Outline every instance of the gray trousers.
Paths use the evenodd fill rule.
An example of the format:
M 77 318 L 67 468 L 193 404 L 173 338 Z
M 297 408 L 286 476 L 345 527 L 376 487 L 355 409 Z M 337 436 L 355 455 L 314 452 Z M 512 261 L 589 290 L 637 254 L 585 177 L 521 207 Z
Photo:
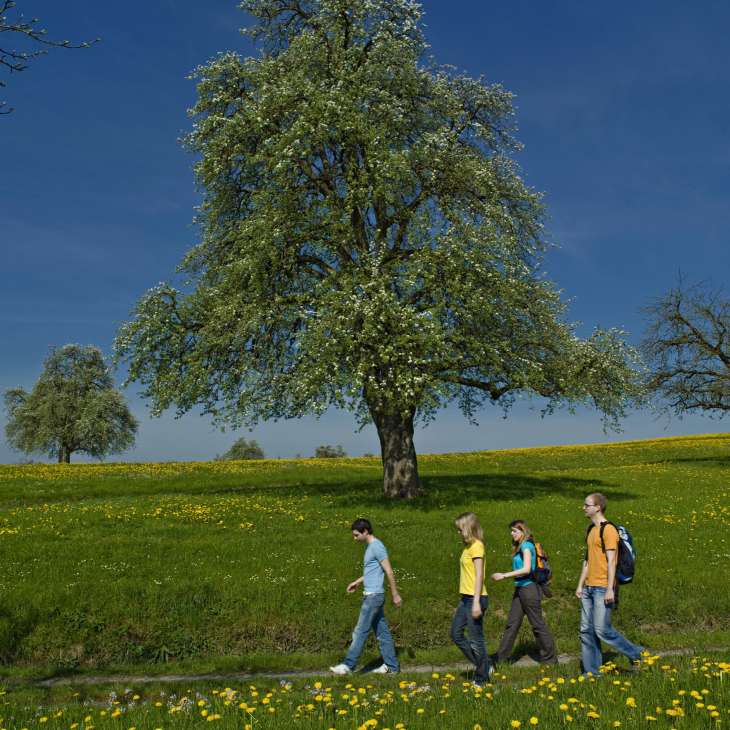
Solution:
M 507 621 L 507 625 L 495 657 L 499 661 L 506 661 L 511 655 L 514 643 L 521 626 L 525 614 L 531 626 L 540 651 L 540 661 L 546 663 L 556 663 L 557 659 L 554 639 L 544 620 L 541 606 L 542 590 L 537 584 L 532 583 L 526 586 L 516 587 Z

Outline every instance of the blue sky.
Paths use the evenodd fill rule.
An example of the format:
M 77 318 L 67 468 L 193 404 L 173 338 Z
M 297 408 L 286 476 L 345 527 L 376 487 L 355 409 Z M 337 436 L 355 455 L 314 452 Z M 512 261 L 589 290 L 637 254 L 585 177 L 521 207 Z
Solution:
M 637 343 L 645 325 L 639 309 L 674 283 L 680 270 L 690 279 L 724 283 L 730 269 L 730 204 L 730 49 L 725 32 L 730 25 L 730 3 L 706 1 L 695 5 L 676 1 L 600 4 L 566 0 L 553 4 L 515 0 L 509 3 L 431 0 L 423 2 L 427 35 L 434 58 L 506 87 L 515 94 L 520 139 L 526 147 L 519 157 L 527 183 L 546 194 L 549 236 L 558 247 L 547 255 L 544 268 L 570 301 L 570 316 L 585 336 L 594 325 L 623 327 Z M 52 52 L 23 73 L 3 77 L 9 84 L 0 94 L 17 110 L 0 121 L 0 388 L 33 385 L 49 346 L 74 342 L 99 345 L 107 354 L 117 329 L 141 294 L 171 274 L 186 250 L 197 241 L 191 217 L 198 198 L 192 178 L 192 159 L 177 143 L 190 126 L 186 113 L 196 93 L 188 73 L 221 50 L 253 52 L 236 30 L 248 21 L 232 0 L 152 0 L 141 12 L 125 5 L 77 0 L 18 0 L 28 16 L 38 16 L 53 38 L 103 39 L 90 50 Z M 623 434 L 604 436 L 598 415 L 588 410 L 540 419 L 539 404 L 524 402 L 505 421 L 499 409 L 485 408 L 475 428 L 450 408 L 415 438 L 420 453 L 636 438 L 723 430 L 723 424 L 699 416 L 666 422 L 645 411 L 625 420 Z M 218 432 L 197 415 L 151 419 L 132 388 L 126 394 L 142 423 L 137 447 L 123 456 L 125 460 L 205 459 L 223 451 L 238 434 Z M 252 433 L 270 456 L 310 455 L 320 443 L 341 443 L 350 454 L 378 451 L 374 428 L 357 433 L 350 414 L 330 413 L 322 418 L 264 424 Z M 23 458 L 0 442 L 0 463 Z

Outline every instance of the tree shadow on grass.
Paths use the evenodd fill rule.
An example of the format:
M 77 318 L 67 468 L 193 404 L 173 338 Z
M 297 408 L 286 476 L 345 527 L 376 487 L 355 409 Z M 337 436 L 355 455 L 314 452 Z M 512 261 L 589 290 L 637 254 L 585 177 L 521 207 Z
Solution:
M 235 481 L 229 477 L 221 480 L 150 485 L 150 490 L 146 491 L 135 484 L 126 486 L 122 482 L 111 494 L 109 489 L 85 488 L 81 484 L 78 493 L 44 494 L 21 500 L 20 504 L 34 503 L 40 499 L 44 502 L 59 502 L 132 497 L 203 497 L 233 495 L 257 495 L 280 498 L 312 497 L 326 499 L 329 507 L 348 508 L 408 509 L 426 511 L 485 501 L 525 501 L 543 496 L 558 496 L 573 500 L 579 500 L 592 491 L 605 491 L 612 501 L 636 498 L 636 494 L 618 490 L 616 484 L 598 479 L 588 479 L 562 474 L 553 476 L 515 473 L 429 475 L 422 477 L 424 495 L 409 501 L 389 499 L 383 496 L 382 474 L 345 473 L 339 478 L 330 476 L 322 481 L 312 474 L 300 479 L 277 480 L 275 475 L 269 483 Z
M 580 501 L 591 491 L 605 491 L 613 502 L 637 498 L 637 494 L 617 489 L 615 484 L 601 480 L 565 476 L 538 476 L 516 473 L 496 474 L 468 474 L 441 476 L 430 476 L 423 478 L 424 495 L 410 501 L 394 500 L 383 497 L 381 481 L 365 480 L 355 483 L 351 482 L 339 489 L 334 485 L 304 485 L 297 491 L 282 487 L 277 490 L 279 494 L 315 496 L 327 496 L 330 500 L 330 506 L 345 508 L 409 509 L 427 512 L 478 502 L 509 501 L 525 501 L 546 496 L 558 496 L 571 500 Z
M 665 459 L 645 463 L 653 465 L 670 464 L 694 464 L 694 463 L 721 468 L 730 468 L 730 455 L 724 456 L 719 455 L 717 456 L 691 457 L 681 457 Z

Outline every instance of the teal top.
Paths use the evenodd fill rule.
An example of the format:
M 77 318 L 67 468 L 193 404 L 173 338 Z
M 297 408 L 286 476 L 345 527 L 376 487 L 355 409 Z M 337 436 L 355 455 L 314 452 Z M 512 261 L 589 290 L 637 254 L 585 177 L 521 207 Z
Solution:
M 525 549 L 529 550 L 531 555 L 531 570 L 534 572 L 537 560 L 536 550 L 533 542 L 529 540 L 525 540 L 520 546 L 518 552 L 513 555 L 512 564 L 513 570 L 518 570 L 524 567 L 523 555 L 522 554 Z M 521 587 L 529 585 L 534 582 L 529 574 L 515 579 L 515 585 Z

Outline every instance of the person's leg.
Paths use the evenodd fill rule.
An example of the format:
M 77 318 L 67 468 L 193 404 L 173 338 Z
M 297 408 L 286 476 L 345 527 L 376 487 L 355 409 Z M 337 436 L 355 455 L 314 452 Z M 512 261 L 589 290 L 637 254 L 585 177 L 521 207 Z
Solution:
M 458 605 L 452 620 L 450 635 L 453 642 L 470 662 L 476 664 L 476 660 L 470 643 L 465 636 L 465 631 L 470 619 L 471 611 L 471 598 L 461 598 Z
M 358 621 L 352 635 L 352 640 L 346 656 L 343 662 L 350 670 L 354 670 L 364 647 L 370 631 L 373 627 L 373 621 L 377 611 L 378 605 L 378 596 L 383 594 L 375 594 L 364 597 Z M 382 608 L 382 601 L 379 606 Z
M 634 661 L 639 661 L 643 647 L 634 644 L 628 640 L 612 626 L 611 620 L 612 614 L 612 607 L 606 606 L 601 595 L 601 602 L 596 604 L 594 611 L 594 621 L 595 631 L 599 639 Z
M 524 615 L 523 607 L 518 595 L 518 588 L 514 593 L 504 632 L 498 649 L 493 658 L 500 662 L 508 660 L 511 655 L 514 643 L 522 623 Z
M 473 658 L 476 668 L 474 681 L 478 683 L 483 683 L 487 681 L 489 676 L 490 661 L 486 649 L 483 630 L 483 623 L 488 605 L 488 600 L 487 596 L 481 596 L 480 602 L 482 609 L 482 616 L 478 619 L 474 619 L 471 614 L 471 598 L 469 604 L 467 631 L 469 638 L 469 642 L 474 659 Z
M 379 594 L 383 596 L 380 605 L 375 614 L 374 619 L 374 627 L 384 664 L 387 666 L 390 672 L 399 672 L 400 668 L 393 639 L 388 624 L 384 615 L 384 606 L 385 594 Z
M 597 676 L 602 662 L 602 656 L 600 642 L 596 634 L 594 626 L 594 602 L 596 595 L 602 603 L 605 590 L 598 595 L 594 593 L 595 589 L 590 587 L 584 587 L 581 602 L 581 613 L 580 630 L 581 652 L 583 671 Z
M 540 661 L 544 663 L 557 663 L 557 659 L 554 639 L 544 620 L 541 604 L 542 593 L 540 588 L 537 584 L 533 583 L 518 589 L 521 604 L 531 626 L 540 651 Z

